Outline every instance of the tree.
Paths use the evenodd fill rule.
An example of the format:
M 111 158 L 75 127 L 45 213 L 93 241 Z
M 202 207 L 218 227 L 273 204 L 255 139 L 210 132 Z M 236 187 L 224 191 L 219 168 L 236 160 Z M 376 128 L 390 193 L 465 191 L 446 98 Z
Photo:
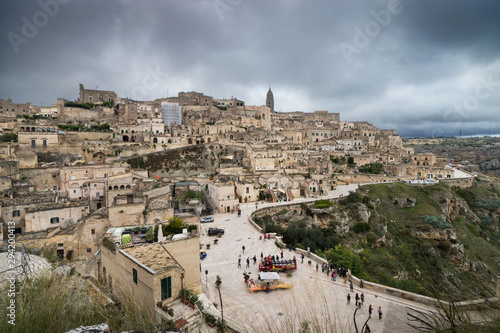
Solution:
M 357 274 L 361 272 L 361 265 L 362 261 L 358 254 L 357 254 L 347 247 L 338 244 L 332 249 L 325 251 L 325 255 L 328 260 L 336 264 L 336 266 L 351 269 L 353 274 Z
M 7 133 L 0 136 L 0 142 L 17 142 L 18 140 L 18 135 L 13 133 Z
M 356 164 L 354 162 L 354 158 L 352 157 L 348 157 L 347 162 L 350 166 L 351 165 Z

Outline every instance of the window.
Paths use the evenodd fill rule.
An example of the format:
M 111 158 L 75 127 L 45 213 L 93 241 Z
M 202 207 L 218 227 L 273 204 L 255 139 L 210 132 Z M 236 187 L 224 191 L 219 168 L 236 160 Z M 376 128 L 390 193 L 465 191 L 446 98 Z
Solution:
M 87 253 L 91 253 L 91 248 L 87 248 Z
M 95 229 L 91 229 L 91 234 L 95 235 L 93 234 L 95 234 Z
M 47 147 L 47 140 L 42 140 L 42 145 L 43 147 Z
M 92 101 L 93 100 L 92 96 L 89 96 L 89 101 Z
M 230 200 L 230 196 L 227 196 L 227 200 Z
M 99 97 L 99 100 L 102 101 L 103 101 L 103 97 Z
M 71 178 L 71 180 L 75 180 L 76 178 L 76 176 L 72 175 Z
M 84 179 L 88 179 L 88 174 L 85 174 L 84 177 Z
M 31 147 L 34 148 L 36 147 L 36 140 L 31 140 Z
M 13 217 L 19 217 L 20 215 L 20 210 L 14 210 L 12 214 Z
M 57 191 L 58 190 L 58 186 L 56 185 L 54 185 L 53 188 L 54 191 Z
M 58 247 L 62 247 L 65 245 L 62 243 L 58 243 Z
M 104 178 L 107 178 L 108 176 L 108 174 L 106 172 L 104 175 Z
M 59 217 L 54 217 L 50 219 L 50 223 L 52 224 L 56 224 L 59 223 Z
M 137 271 L 134 267 L 133 269 L 133 280 L 136 285 L 137 283 Z

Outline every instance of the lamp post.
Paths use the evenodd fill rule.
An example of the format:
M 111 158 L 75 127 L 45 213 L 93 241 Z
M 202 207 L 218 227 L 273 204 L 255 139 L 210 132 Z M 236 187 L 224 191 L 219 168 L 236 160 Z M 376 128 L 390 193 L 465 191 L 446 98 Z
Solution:
M 208 270 L 205 270 L 206 280 L 206 286 L 208 290 Z

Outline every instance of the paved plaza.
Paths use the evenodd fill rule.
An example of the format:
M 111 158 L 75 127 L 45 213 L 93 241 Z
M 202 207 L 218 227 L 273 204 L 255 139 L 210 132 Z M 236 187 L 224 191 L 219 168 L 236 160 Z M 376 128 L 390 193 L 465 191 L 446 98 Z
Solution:
M 321 332 L 355 332 L 353 317 L 355 309 L 354 294 L 364 292 L 365 296 L 365 303 L 357 315 L 357 323 L 359 331 L 368 317 L 368 308 L 371 303 L 374 309 L 372 317 L 368 324 L 373 332 L 414 332 L 407 324 L 407 307 L 423 310 L 427 310 L 428 306 L 380 293 L 355 287 L 350 306 L 347 304 L 348 284 L 338 277 L 335 283 L 324 273 L 315 269 L 315 260 L 309 267 L 307 258 L 301 263 L 300 256 L 293 251 L 284 250 L 285 259 L 297 257 L 298 269 L 292 273 L 292 278 L 287 278 L 285 274 L 280 273 L 282 278 L 293 283 L 292 289 L 253 293 L 247 289 L 242 272 L 251 272 L 250 276 L 256 281 L 261 251 L 265 255 L 279 255 L 280 251 L 273 240 L 259 240 L 261 234 L 248 223 L 248 217 L 255 209 L 255 204 L 243 204 L 241 218 L 234 214 L 223 214 L 215 215 L 215 222 L 203 224 L 200 241 L 208 255 L 201 263 L 201 278 L 203 291 L 212 302 L 219 304 L 219 295 L 214 283 L 217 275 L 221 275 L 222 281 L 221 290 L 225 316 L 243 324 L 248 331 L 263 332 L 288 332 L 297 331 L 301 322 L 309 321 L 311 325 L 319 327 Z M 225 229 L 225 234 L 214 244 L 215 236 L 208 236 L 206 232 L 209 227 L 219 227 Z M 340 186 L 330 197 L 344 196 L 357 187 L 356 185 Z M 246 258 L 258 257 L 257 263 L 250 262 L 250 267 L 246 269 Z M 383 311 L 383 318 L 379 321 L 377 311 L 380 305 Z M 238 268 L 238 255 L 242 257 L 242 266 Z M 277 204 L 259 204 L 259 208 Z M 211 244 L 210 250 L 206 250 L 206 244 Z M 293 202 L 303 202 L 307 199 L 300 199 Z M 244 254 L 241 246 L 245 246 Z

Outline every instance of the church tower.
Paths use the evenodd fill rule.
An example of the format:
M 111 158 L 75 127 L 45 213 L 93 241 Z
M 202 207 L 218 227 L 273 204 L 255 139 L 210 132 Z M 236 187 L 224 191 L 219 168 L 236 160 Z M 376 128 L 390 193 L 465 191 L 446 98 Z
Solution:
M 270 108 L 271 112 L 274 112 L 274 99 L 273 94 L 271 90 L 271 87 L 269 87 L 269 89 L 267 93 L 266 102 L 266 106 L 268 106 Z

